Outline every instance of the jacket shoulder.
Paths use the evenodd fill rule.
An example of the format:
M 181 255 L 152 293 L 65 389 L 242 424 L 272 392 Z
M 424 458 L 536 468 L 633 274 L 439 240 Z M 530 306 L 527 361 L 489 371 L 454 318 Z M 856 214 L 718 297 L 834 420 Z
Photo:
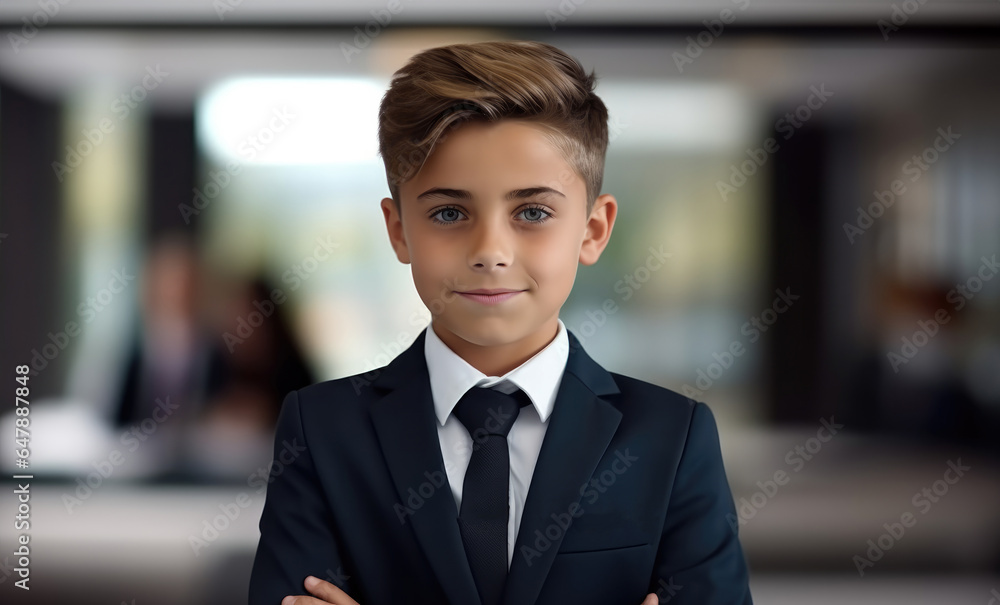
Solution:
M 702 401 L 689 397 L 671 389 L 640 379 L 618 373 L 610 372 L 620 392 L 608 398 L 621 411 L 626 418 L 655 422 L 666 422 L 673 426 L 689 426 L 696 416 L 702 417 L 707 415 L 714 421 L 714 416 L 707 404 Z
M 360 413 L 373 401 L 379 398 L 378 392 L 372 384 L 382 368 L 370 371 L 314 383 L 290 392 L 286 396 L 286 402 L 294 393 L 303 416 L 326 416 L 333 414 L 343 417 L 352 413 Z
M 366 393 L 373 390 L 373 381 L 382 368 L 379 368 L 368 372 L 317 382 L 298 389 L 298 395 L 300 399 L 310 399 L 323 398 L 333 395 L 340 397 L 347 395 L 357 398 L 363 397 Z
M 610 373 L 620 391 L 617 397 L 632 405 L 649 402 L 650 405 L 663 406 L 690 411 L 702 401 L 691 398 L 671 389 L 644 380 L 614 372 Z

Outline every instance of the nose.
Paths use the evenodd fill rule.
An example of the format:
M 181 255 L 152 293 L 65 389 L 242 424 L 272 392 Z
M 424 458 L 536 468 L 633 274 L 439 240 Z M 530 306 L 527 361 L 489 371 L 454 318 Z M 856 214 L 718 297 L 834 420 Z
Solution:
M 504 216 L 489 218 L 484 216 L 472 230 L 469 248 L 469 263 L 472 268 L 481 271 L 491 271 L 497 267 L 506 267 L 511 264 L 513 257 L 513 247 L 512 236 L 509 228 L 504 221 Z

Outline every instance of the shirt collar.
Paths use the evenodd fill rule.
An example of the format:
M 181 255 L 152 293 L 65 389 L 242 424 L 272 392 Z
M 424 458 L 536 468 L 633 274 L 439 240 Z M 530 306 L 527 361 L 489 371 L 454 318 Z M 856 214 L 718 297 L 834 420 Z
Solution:
M 562 319 L 558 319 L 559 328 L 556 336 L 549 344 L 519 366 L 500 377 L 487 376 L 471 365 L 447 346 L 437 335 L 431 326 L 427 325 L 424 349 L 436 415 L 442 427 L 457 403 L 471 387 L 490 387 L 508 381 L 528 395 L 542 422 L 546 421 L 553 408 L 557 389 L 565 369 L 569 351 L 567 331 Z

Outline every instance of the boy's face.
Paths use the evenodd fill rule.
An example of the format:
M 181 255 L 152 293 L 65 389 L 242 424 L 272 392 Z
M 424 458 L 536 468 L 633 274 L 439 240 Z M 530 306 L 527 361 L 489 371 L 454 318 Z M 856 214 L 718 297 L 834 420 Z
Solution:
M 599 196 L 589 217 L 586 212 L 586 186 L 582 179 L 531 122 L 509 119 L 493 123 L 467 122 L 445 134 L 418 174 L 400 186 L 401 208 L 398 212 L 391 198 L 382 199 L 382 207 L 392 245 L 400 262 L 411 264 L 417 294 L 432 313 L 432 326 L 443 342 L 478 367 L 469 357 L 475 357 L 495 372 L 511 369 L 551 342 L 558 330 L 557 317 L 574 284 L 578 263 L 595 264 L 609 239 L 618 204 L 609 193 Z M 510 290 L 517 293 L 491 297 L 469 295 L 470 290 Z

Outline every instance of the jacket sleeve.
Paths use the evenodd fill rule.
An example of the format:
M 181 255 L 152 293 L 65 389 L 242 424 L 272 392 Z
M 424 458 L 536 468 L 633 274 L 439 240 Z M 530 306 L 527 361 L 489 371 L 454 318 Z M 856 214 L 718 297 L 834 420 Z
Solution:
M 738 536 L 738 520 L 723 464 L 717 427 L 713 414 L 704 403 L 696 401 L 667 509 L 665 522 L 648 591 L 657 594 L 660 603 L 676 605 L 752 605 L 747 566 Z
M 269 475 L 265 502 L 259 523 L 260 535 L 249 583 L 249 605 L 278 605 L 286 595 L 308 595 L 303 583 L 309 574 L 335 584 L 357 600 L 357 593 L 345 571 L 335 535 L 330 511 L 321 489 L 315 464 L 303 433 L 298 391 L 290 391 L 284 399 L 276 427 L 274 442 L 274 460 Z

